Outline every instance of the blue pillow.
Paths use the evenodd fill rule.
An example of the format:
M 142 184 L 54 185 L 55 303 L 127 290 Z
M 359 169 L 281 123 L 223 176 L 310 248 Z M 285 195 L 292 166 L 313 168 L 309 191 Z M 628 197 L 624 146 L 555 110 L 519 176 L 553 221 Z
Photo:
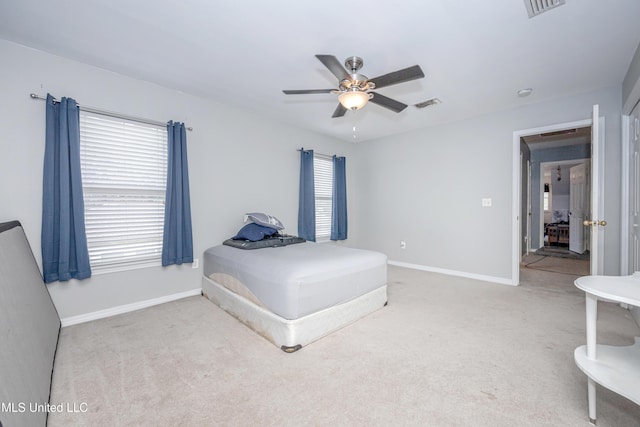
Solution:
M 234 240 L 241 240 L 258 241 L 263 239 L 267 236 L 271 236 L 279 231 L 271 227 L 264 226 L 254 223 L 249 223 L 242 227 L 237 234 L 237 235 L 232 238 Z

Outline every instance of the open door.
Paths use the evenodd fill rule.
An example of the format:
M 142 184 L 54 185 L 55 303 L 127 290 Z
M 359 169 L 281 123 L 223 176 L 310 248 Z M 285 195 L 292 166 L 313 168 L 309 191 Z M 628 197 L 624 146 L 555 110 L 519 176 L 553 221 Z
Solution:
M 527 190 L 526 201 L 527 205 L 526 210 L 526 255 L 529 255 L 531 248 L 531 233 L 532 229 L 531 225 L 532 213 L 531 199 L 532 195 L 531 188 L 531 161 L 528 159 L 526 163 L 527 171 Z
M 591 158 L 591 190 L 590 219 L 584 219 L 584 225 L 590 227 L 590 275 L 599 275 L 603 274 L 604 229 L 607 223 L 601 216 L 603 212 L 602 187 L 602 181 L 603 177 L 602 172 L 602 145 L 604 142 L 604 118 L 599 118 L 599 105 L 594 105 L 592 113 Z
M 589 208 L 588 204 L 589 192 L 588 194 L 589 183 L 587 171 L 588 164 L 584 163 L 570 168 L 570 188 L 569 192 L 570 196 L 569 207 L 569 250 L 581 254 L 585 252 L 587 247 L 586 243 L 585 228 L 584 222 Z

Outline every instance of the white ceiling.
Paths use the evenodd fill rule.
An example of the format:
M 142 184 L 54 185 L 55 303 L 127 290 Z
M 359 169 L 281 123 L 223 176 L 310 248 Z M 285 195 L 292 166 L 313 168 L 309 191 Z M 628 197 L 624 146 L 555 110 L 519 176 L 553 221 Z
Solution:
M 357 142 L 519 106 L 561 96 L 621 84 L 640 39 L 640 0 L 567 0 L 566 4 L 529 19 L 523 0 L 456 0 L 352 1 L 246 0 L 242 1 L 184 0 L 177 2 L 157 0 L 0 0 L 0 38 L 207 98 L 351 142 L 355 125 Z M 399 115 L 372 103 L 356 113 L 349 112 L 342 118 L 330 118 L 337 104 L 336 94 L 284 95 L 281 89 L 323 89 L 337 87 L 337 80 L 313 55 L 333 54 L 341 61 L 350 56 L 361 56 L 365 63 L 360 72 L 371 78 L 418 64 L 426 74 L 426 78 L 380 89 L 380 93 L 410 105 Z M 444 103 L 419 110 L 413 104 L 438 96 Z M 515 92 L 528 87 L 535 89 L 530 97 L 520 99 Z

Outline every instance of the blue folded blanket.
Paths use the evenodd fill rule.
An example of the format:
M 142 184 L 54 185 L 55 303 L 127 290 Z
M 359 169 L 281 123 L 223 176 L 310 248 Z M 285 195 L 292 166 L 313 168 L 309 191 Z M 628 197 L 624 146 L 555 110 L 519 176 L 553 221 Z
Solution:
M 261 225 L 254 223 L 249 223 L 242 227 L 239 231 L 236 236 L 232 237 L 233 240 L 241 240 L 258 241 L 263 239 L 268 236 L 271 236 L 278 232 L 278 230 L 274 228 Z

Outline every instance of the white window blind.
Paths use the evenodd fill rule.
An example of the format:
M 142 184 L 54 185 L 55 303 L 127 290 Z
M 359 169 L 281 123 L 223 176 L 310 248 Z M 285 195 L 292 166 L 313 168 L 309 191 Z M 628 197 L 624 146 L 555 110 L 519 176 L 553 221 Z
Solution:
M 90 261 L 93 271 L 133 268 L 160 264 L 162 247 L 167 166 L 167 130 L 162 127 L 80 110 L 80 151 L 85 210 L 85 222 Z
M 543 209 L 545 210 L 549 210 L 549 192 L 544 192 Z
M 314 175 L 315 197 L 316 241 L 329 241 L 331 233 L 332 203 L 333 177 L 333 163 L 332 158 L 324 155 L 314 154 Z

